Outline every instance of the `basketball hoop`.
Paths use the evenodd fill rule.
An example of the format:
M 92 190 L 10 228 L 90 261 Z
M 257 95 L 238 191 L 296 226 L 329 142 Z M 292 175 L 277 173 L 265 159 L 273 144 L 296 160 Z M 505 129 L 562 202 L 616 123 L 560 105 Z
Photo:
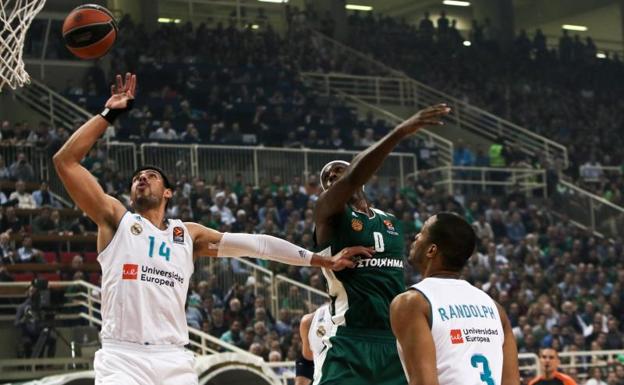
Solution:
M 0 6 L 0 93 L 4 85 L 8 85 L 10 88 L 14 89 L 30 82 L 30 77 L 26 71 L 22 57 L 22 52 L 28 28 L 36 15 L 44 6 L 46 0 L 1 0 Z

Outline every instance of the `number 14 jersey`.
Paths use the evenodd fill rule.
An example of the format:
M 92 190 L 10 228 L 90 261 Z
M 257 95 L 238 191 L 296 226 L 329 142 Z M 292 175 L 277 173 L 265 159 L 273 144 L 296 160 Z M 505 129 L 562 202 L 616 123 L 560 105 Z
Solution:
M 123 217 L 110 243 L 97 257 L 102 269 L 101 305 L 102 319 L 101 339 L 153 345 L 175 345 L 182 346 L 188 343 L 188 329 L 185 316 L 185 305 L 189 281 L 194 269 L 193 260 L 193 242 L 185 225 L 179 220 L 168 220 L 168 227 L 164 230 L 159 229 L 148 220 L 137 214 L 126 212 Z

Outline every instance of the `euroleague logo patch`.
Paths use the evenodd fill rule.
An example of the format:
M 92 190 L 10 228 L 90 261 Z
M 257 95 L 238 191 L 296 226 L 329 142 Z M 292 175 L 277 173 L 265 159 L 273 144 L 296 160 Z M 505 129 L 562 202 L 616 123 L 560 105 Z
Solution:
M 384 220 L 383 222 L 387 229 L 391 231 L 395 231 L 395 229 L 391 221 L 389 220 Z
M 173 228 L 173 242 L 176 243 L 183 244 L 184 242 L 184 229 L 181 227 L 178 226 Z
M 451 329 L 450 332 L 451 343 L 454 344 L 463 344 L 464 342 L 461 329 Z
M 361 220 L 357 219 L 352 219 L 351 224 L 353 230 L 357 232 L 358 232 L 362 231 L 363 227 L 363 223 Z
M 125 280 L 135 280 L 137 279 L 138 271 L 138 265 L 136 264 L 124 264 L 123 266 L 122 275 L 122 279 Z

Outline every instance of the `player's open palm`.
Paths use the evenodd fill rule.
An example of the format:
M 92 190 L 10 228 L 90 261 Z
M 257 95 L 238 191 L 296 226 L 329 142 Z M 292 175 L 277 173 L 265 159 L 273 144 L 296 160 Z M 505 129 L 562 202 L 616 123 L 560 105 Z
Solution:
M 414 115 L 400 124 L 397 128 L 402 131 L 406 135 L 410 135 L 414 133 L 425 126 L 440 125 L 444 124 L 442 118 L 448 114 L 452 110 L 444 103 L 425 108 L 419 111 Z
M 331 258 L 333 265 L 331 269 L 335 271 L 339 271 L 348 268 L 354 268 L 361 258 L 370 258 L 374 253 L 374 249 L 361 246 L 354 246 L 345 248 Z
M 116 84 L 111 85 L 111 96 L 106 103 L 105 107 L 112 110 L 115 109 L 123 109 L 128 108 L 129 101 L 134 99 L 136 86 L 136 75 L 128 73 L 125 76 L 125 80 L 123 80 L 121 75 L 116 75 Z

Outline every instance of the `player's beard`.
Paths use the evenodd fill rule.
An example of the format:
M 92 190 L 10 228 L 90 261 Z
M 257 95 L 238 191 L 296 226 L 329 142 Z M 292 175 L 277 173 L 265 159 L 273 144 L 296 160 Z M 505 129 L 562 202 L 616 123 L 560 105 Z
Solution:
M 138 194 L 133 201 L 135 211 L 142 212 L 159 207 L 161 202 L 157 197 L 152 194 Z

